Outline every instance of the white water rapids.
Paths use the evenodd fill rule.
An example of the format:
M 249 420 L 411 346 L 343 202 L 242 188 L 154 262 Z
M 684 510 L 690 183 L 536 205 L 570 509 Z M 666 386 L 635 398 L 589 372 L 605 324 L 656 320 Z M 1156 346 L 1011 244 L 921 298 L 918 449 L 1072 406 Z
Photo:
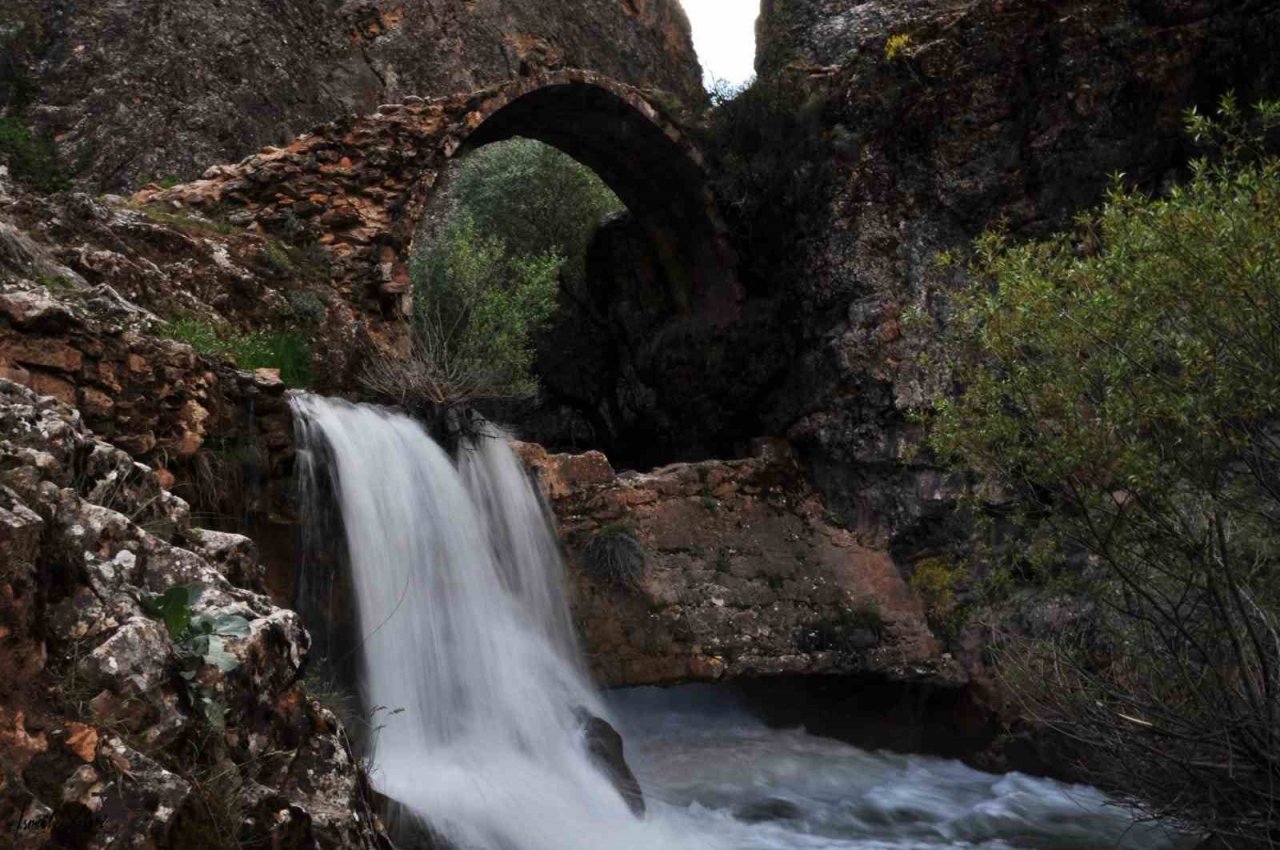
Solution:
M 463 447 L 456 465 L 414 420 L 386 410 L 299 394 L 294 399 L 303 458 L 327 457 L 345 528 L 358 624 L 361 689 L 381 728 L 371 741 L 374 786 L 457 847 L 495 850 L 791 850 L 795 848 L 1161 848 L 1174 846 L 1158 829 L 1136 826 L 1095 791 L 1015 775 L 997 777 L 939 759 L 873 754 L 798 731 L 770 730 L 712 690 L 617 692 L 607 705 L 593 689 L 583 669 L 565 597 L 564 570 L 553 531 L 521 465 L 500 433 Z M 650 803 L 648 814 L 638 818 L 587 754 L 580 716 L 583 709 L 617 724 Z

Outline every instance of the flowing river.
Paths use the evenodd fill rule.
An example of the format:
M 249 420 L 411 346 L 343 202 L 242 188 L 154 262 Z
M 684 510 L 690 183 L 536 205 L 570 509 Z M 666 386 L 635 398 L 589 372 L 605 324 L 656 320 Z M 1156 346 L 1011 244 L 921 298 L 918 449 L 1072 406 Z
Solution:
M 582 664 L 566 601 L 564 568 L 552 527 L 519 461 L 496 428 L 465 443 L 454 460 L 415 421 L 392 411 L 300 394 L 292 400 L 298 424 L 301 479 L 312 488 L 311 501 L 335 497 L 345 534 L 358 637 L 353 648 L 362 697 L 377 729 L 368 742 L 375 787 L 409 823 L 425 823 L 451 846 L 479 850 L 775 850 L 807 848 L 1165 848 L 1178 846 L 1172 837 L 1109 806 L 1098 791 L 1015 775 L 982 774 L 950 760 L 871 753 L 796 730 L 770 730 L 722 692 L 710 687 L 617 691 L 604 700 L 592 687 Z M 618 726 L 649 803 L 647 812 L 638 818 L 586 747 L 583 719 L 593 714 Z

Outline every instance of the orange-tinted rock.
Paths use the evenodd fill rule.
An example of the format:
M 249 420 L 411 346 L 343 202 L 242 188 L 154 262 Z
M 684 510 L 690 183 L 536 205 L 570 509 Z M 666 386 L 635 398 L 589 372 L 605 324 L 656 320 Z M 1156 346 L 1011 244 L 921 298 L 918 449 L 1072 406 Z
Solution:
M 24 336 L 0 340 L 0 363 L 8 362 L 57 370 L 70 373 L 79 371 L 83 364 L 83 356 L 80 351 L 62 339 L 52 337 Z
M 87 387 L 82 391 L 80 406 L 83 412 L 90 416 L 103 417 L 110 415 L 114 407 L 114 402 L 109 394 L 103 391 L 92 387 Z
M 26 384 L 40 395 L 52 396 L 68 404 L 74 405 L 76 401 L 76 390 L 74 385 L 64 378 L 44 372 L 32 371 Z
M 594 674 L 608 686 L 656 684 L 762 674 L 860 672 L 956 683 L 964 675 L 946 659 L 926 624 L 921 603 L 901 577 L 887 552 L 862 545 L 849 532 L 828 525 L 821 502 L 804 482 L 789 447 L 778 441 L 765 441 L 757 458 L 674 465 L 646 474 L 614 478 L 603 455 L 553 456 L 536 446 L 516 445 L 525 462 L 536 472 L 559 518 L 570 557 L 574 611 Z M 625 534 L 637 541 L 644 561 L 638 579 L 596 573 L 588 551 L 596 537 Z M 865 637 L 832 637 L 853 612 L 879 625 Z

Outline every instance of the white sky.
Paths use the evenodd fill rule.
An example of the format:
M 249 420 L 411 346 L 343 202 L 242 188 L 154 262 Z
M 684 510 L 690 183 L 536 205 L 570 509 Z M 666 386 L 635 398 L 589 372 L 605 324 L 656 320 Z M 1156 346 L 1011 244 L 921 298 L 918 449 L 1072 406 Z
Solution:
M 754 25 L 759 12 L 760 0 L 680 0 L 691 22 L 694 45 L 704 72 L 704 80 L 709 86 L 713 79 L 721 79 L 736 85 L 744 83 L 754 74 L 755 34 Z

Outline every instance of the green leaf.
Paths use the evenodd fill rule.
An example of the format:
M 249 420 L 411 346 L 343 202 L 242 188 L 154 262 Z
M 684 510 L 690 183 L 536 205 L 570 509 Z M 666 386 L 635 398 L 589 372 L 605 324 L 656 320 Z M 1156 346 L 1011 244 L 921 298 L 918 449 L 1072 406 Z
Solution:
M 239 661 L 235 656 L 226 651 L 224 642 L 220 637 L 211 636 L 207 638 L 208 643 L 203 655 L 204 662 L 214 666 L 221 672 L 229 672 L 239 667 Z
M 194 631 L 203 634 L 242 638 L 247 637 L 250 633 L 250 622 L 241 615 L 221 613 L 215 615 L 201 614 L 193 618 L 192 627 Z
M 245 638 L 250 635 L 250 622 L 242 616 L 233 614 L 219 614 L 213 618 L 213 625 L 215 634 L 225 637 Z
M 190 627 L 192 616 L 192 607 L 199 599 L 204 589 L 203 584 L 175 585 L 162 594 L 153 594 L 143 597 L 140 601 L 144 611 L 163 620 L 171 640 L 180 641 L 185 637 Z

